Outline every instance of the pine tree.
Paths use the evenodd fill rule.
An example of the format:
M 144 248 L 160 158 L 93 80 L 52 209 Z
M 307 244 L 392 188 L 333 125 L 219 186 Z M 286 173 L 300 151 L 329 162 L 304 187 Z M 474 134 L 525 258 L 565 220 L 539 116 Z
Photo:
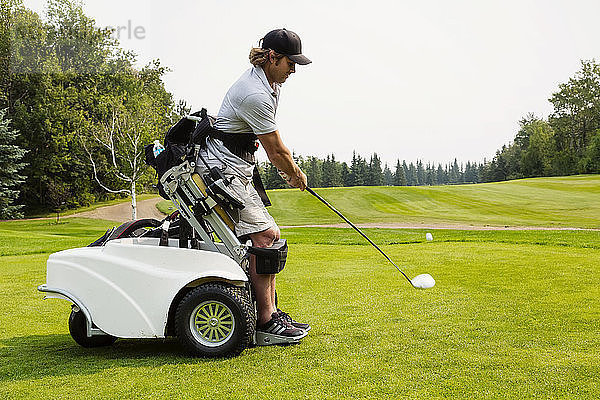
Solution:
M 437 184 L 437 179 L 434 168 L 432 167 L 430 163 L 428 163 L 426 167 L 425 178 L 426 185 L 432 186 Z
M 265 174 L 266 178 L 264 184 L 266 189 L 280 189 L 289 187 L 284 180 L 279 174 L 278 170 L 274 165 L 269 162 L 265 162 Z
M 307 176 L 308 186 L 314 188 L 322 187 L 322 161 L 316 157 L 310 155 L 307 159 L 305 164 L 306 166 L 305 172 Z
M 459 183 L 460 179 L 460 170 L 458 166 L 457 160 L 455 157 L 454 162 L 450 168 L 449 173 L 449 183 L 454 184 Z
M 408 182 L 409 176 L 409 169 L 407 165 L 405 160 L 403 160 L 402 164 L 402 168 L 406 182 L 405 183 L 403 186 L 410 185 L 409 180 Z
M 14 144 L 17 138 L 18 133 L 10 128 L 10 120 L 6 118 L 6 110 L 0 110 L 0 219 L 13 219 L 22 217 L 21 208 L 24 206 L 16 203 L 19 197 L 19 186 L 25 181 L 26 177 L 20 174 L 26 164 L 21 162 L 26 152 L 26 151 Z
M 340 171 L 342 183 L 342 186 L 346 187 L 351 186 L 350 181 L 350 170 L 346 162 L 343 162 L 341 165 Z
M 341 176 L 341 169 L 340 164 L 336 162 L 334 154 L 326 155 L 326 159 L 322 162 L 322 187 L 339 187 L 343 185 L 343 182 Z
M 394 179 L 393 175 L 386 162 L 385 164 L 383 173 L 384 185 L 388 186 L 392 186 L 394 183 Z
M 369 162 L 367 179 L 367 185 L 374 186 L 379 186 L 383 185 L 384 181 L 383 173 L 381 167 L 381 161 L 375 152 Z
M 294 161 L 303 172 L 305 168 L 305 163 L 304 158 L 300 155 L 296 155 L 294 152 L 293 155 L 293 159 Z
M 369 166 L 365 159 L 353 152 L 353 156 L 352 163 L 350 169 L 350 178 L 351 186 L 363 186 L 368 184 L 369 180 Z
M 359 156 L 357 157 L 358 161 L 357 183 L 358 186 L 364 186 L 368 184 L 369 174 L 369 166 L 364 158 L 363 158 Z
M 341 187 L 345 184 L 344 183 L 342 176 L 342 167 L 340 163 L 335 160 L 335 157 L 333 153 L 331 155 L 331 177 L 330 182 L 332 187 Z
M 346 186 L 356 186 L 357 184 L 358 165 L 358 161 L 357 156 L 355 151 L 353 151 L 353 154 L 351 164 L 349 169 L 349 173 L 347 179 Z
M 477 167 L 475 163 L 471 164 L 470 162 L 467 162 L 465 169 L 464 178 L 464 182 L 467 183 L 477 183 L 478 179 L 477 174 Z
M 438 164 L 437 173 L 437 181 L 438 185 L 444 185 L 448 183 L 447 176 L 441 164 Z
M 411 162 L 408 167 L 407 181 L 409 186 L 418 186 L 419 184 L 417 173 L 416 169 L 413 163 Z
M 324 159 L 321 165 L 322 171 L 322 187 L 333 187 L 332 183 L 334 172 L 334 165 L 331 160 L 329 155 L 327 155 L 325 161 Z
M 405 171 L 399 160 L 397 160 L 397 162 L 394 175 L 394 185 L 397 186 L 406 186 L 407 184 L 406 176 Z M 403 161 L 403 164 L 405 164 L 405 161 Z
M 423 164 L 421 160 L 417 160 L 416 169 L 417 177 L 417 181 L 418 181 L 417 185 L 425 185 L 426 183 L 425 168 L 424 170 Z

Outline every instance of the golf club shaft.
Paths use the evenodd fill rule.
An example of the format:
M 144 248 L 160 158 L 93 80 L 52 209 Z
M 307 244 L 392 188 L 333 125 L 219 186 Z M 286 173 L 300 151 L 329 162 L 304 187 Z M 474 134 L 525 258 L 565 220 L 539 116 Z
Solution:
M 410 278 L 389 258 L 381 249 L 356 226 L 337 210 L 324 199 L 310 188 L 306 187 L 307 191 L 318 199 L 346 222 L 353 228 L 362 236 L 382 254 L 390 263 L 394 265 L 397 270 L 414 286 Z

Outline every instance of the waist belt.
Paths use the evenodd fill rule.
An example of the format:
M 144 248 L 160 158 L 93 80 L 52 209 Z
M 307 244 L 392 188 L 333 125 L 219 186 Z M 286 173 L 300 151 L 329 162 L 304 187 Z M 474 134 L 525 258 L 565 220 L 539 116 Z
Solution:
M 246 134 L 230 134 L 214 129 L 210 131 L 208 136 L 222 141 L 227 149 L 237 156 L 254 165 L 256 161 L 254 155 L 259 145 L 258 139 L 256 135 L 252 133 Z

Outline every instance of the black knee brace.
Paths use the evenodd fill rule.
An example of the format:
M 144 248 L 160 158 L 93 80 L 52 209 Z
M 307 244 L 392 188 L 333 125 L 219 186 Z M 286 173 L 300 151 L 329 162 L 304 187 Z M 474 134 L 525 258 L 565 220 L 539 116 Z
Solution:
M 279 239 L 270 247 L 263 248 L 255 247 L 250 247 L 248 250 L 249 253 L 255 255 L 256 261 L 256 270 L 257 274 L 276 274 L 283 270 L 286 262 L 288 249 L 287 242 L 285 239 Z

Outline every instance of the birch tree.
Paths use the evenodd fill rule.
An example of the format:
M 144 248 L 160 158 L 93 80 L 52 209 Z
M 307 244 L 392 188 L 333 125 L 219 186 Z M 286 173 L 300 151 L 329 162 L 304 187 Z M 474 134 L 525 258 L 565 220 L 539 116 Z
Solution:
M 173 120 L 173 113 L 171 97 L 165 90 L 160 79 L 165 70 L 156 63 L 139 72 L 132 70 L 127 73 L 120 73 L 109 77 L 110 82 L 122 90 L 121 94 L 103 99 L 102 104 L 104 111 L 100 119 L 89 124 L 87 129 L 79 134 L 80 141 L 92 168 L 94 179 L 101 188 L 109 193 L 129 195 L 131 199 L 132 219 L 137 219 L 137 194 L 140 181 L 150 182 L 155 177 L 146 168 L 144 146 L 157 139 L 162 139 L 164 133 Z

